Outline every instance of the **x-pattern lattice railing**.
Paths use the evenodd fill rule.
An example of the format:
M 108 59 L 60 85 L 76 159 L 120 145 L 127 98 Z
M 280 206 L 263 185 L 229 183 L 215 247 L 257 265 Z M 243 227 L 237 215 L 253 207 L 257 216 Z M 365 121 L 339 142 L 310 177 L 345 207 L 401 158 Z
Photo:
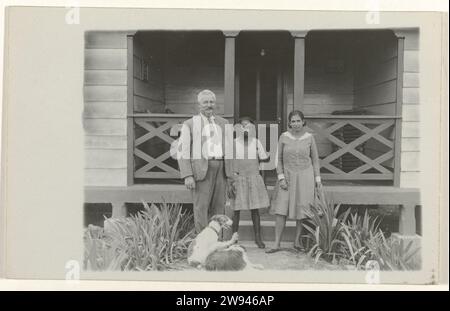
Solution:
M 364 116 L 345 116 L 345 120 L 342 116 L 336 117 L 333 116 L 329 117 L 310 117 L 308 121 L 308 127 L 317 135 L 322 139 L 326 139 L 335 146 L 335 150 L 321 159 L 321 167 L 331 172 L 321 174 L 324 179 L 361 180 L 393 180 L 393 164 L 389 167 L 382 164 L 394 157 L 394 141 L 388 138 L 395 135 L 381 135 L 388 129 L 393 131 L 395 126 L 395 118 L 391 117 Z M 350 154 L 355 157 L 362 164 L 347 172 L 333 164 L 333 162 L 346 154 Z M 382 144 L 383 148 L 378 147 L 379 154 L 373 159 L 357 149 L 372 140 Z M 360 131 L 361 135 L 350 142 L 346 142 L 336 136 L 342 137 L 342 132 L 345 126 L 349 126 Z M 340 131 L 341 135 L 333 135 Z
M 370 116 L 308 116 L 308 126 L 314 133 L 318 141 L 324 142 L 335 147 L 333 151 L 321 157 L 322 178 L 337 180 L 390 180 L 394 178 L 393 169 L 394 160 L 389 166 L 383 164 L 394 158 L 395 143 L 392 137 L 395 130 L 396 117 Z M 157 115 L 135 116 L 134 121 L 135 132 L 133 152 L 135 159 L 145 164 L 134 170 L 134 178 L 163 179 L 179 178 L 179 172 L 176 164 L 171 166 L 166 163 L 170 156 L 170 146 L 175 139 L 173 127 L 181 128 L 180 124 L 190 116 L 184 115 L 168 115 Z M 334 163 L 340 159 L 349 154 L 358 160 L 358 165 L 349 171 Z M 358 131 L 360 136 L 348 141 L 335 134 L 350 126 Z M 360 148 L 370 142 L 377 141 L 377 156 L 373 159 Z M 160 145 L 148 142 L 155 137 L 159 138 Z M 152 149 L 153 156 L 149 154 L 148 148 Z M 136 134 L 139 126 L 141 135 Z
M 146 164 L 135 170 L 134 175 L 135 178 L 179 178 L 179 170 L 163 162 L 170 158 L 171 158 L 170 147 L 175 138 L 171 136 L 170 132 L 173 126 L 184 121 L 188 117 L 168 115 L 167 116 L 141 117 L 136 117 L 134 120 L 135 125 L 134 156 L 137 157 L 146 162 Z M 144 151 L 144 144 L 157 136 L 164 144 L 151 144 L 150 148 L 158 148 L 159 156 L 154 157 Z M 137 126 L 144 130 L 146 133 L 136 138 L 136 126 Z M 158 171 L 150 171 L 156 167 L 160 170 Z

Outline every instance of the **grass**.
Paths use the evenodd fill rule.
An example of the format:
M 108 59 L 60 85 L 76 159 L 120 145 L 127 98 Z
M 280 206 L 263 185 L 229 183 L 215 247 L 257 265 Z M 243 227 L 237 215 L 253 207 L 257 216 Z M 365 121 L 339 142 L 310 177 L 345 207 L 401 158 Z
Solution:
M 318 198 L 315 205 L 311 207 L 312 216 L 310 220 L 310 224 L 305 224 L 304 226 L 309 233 L 309 237 L 312 241 L 313 246 L 311 248 L 308 253 L 310 256 L 314 257 L 317 263 L 321 257 L 330 262 L 335 262 L 340 255 L 340 250 L 343 244 L 344 244 L 341 238 L 341 234 L 344 229 L 343 224 L 348 216 L 350 209 L 343 213 L 339 213 L 340 205 L 336 205 L 332 202 L 328 202 L 323 198 Z
M 360 270 L 364 270 L 369 261 L 377 261 L 381 270 L 415 270 L 420 268 L 420 261 L 418 255 L 420 248 L 414 246 L 412 241 L 407 242 L 390 237 L 386 239 L 386 235 L 380 228 L 381 219 L 370 215 L 366 210 L 363 216 L 354 213 L 350 214 L 352 209 L 348 208 L 344 211 L 340 210 L 341 205 L 330 202 L 323 196 L 317 198 L 316 203 L 311 207 L 312 215 L 305 226 L 307 232 L 307 238 L 313 242 L 308 251 L 308 255 L 314 258 L 316 262 L 321 258 L 329 262 L 337 264 L 351 265 Z
M 394 271 L 399 270 L 416 270 L 420 269 L 420 260 L 418 254 L 420 248 L 413 246 L 413 241 L 406 242 L 402 240 L 390 238 L 385 238 L 384 234 L 380 229 L 378 233 L 372 236 L 367 243 L 367 245 L 372 255 L 372 258 L 378 262 L 381 270 L 390 270 Z
M 365 209 L 364 215 L 360 217 L 357 213 L 351 214 L 346 223 L 344 222 L 342 236 L 345 242 L 345 246 L 343 250 L 345 258 L 358 269 L 360 269 L 365 266 L 367 262 L 371 259 L 371 251 L 367 244 L 372 237 L 379 231 L 379 224 L 380 222 L 378 217 L 371 217 Z
M 91 225 L 84 232 L 85 251 L 84 262 L 84 269 L 95 271 L 115 270 L 126 271 L 157 271 L 186 269 L 187 248 L 195 236 L 192 213 L 184 212 L 181 204 L 163 204 L 159 205 L 143 203 L 145 209 L 127 218 L 105 218 L 104 228 Z M 372 216 L 367 211 L 361 216 L 347 208 L 342 209 L 341 205 L 330 202 L 323 196 L 318 199 L 311 209 L 312 215 L 305 223 L 308 242 L 308 254 L 317 264 L 321 258 L 332 264 L 350 265 L 359 270 L 364 270 L 371 261 L 376 261 L 381 270 L 415 270 L 420 268 L 420 260 L 418 255 L 420 248 L 414 246 L 413 241 L 407 242 L 392 238 L 387 238 L 385 233 L 380 229 L 380 218 Z
M 163 204 L 159 205 L 143 203 L 145 209 L 128 218 L 110 218 L 105 220 L 105 229 L 89 225 L 86 230 L 84 238 L 85 244 L 85 252 L 84 269 L 89 270 L 99 271 L 106 270 L 139 271 L 157 271 L 174 269 L 178 263 L 186 259 L 188 246 L 194 237 L 193 216 L 182 211 L 182 206 L 178 204 Z

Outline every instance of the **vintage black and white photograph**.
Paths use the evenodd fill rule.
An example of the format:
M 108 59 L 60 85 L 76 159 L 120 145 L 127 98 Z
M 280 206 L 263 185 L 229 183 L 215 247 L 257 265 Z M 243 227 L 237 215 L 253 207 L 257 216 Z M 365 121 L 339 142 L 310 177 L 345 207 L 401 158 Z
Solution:
M 362 288 L 393 290 L 446 283 L 448 259 L 448 184 L 447 164 L 448 58 L 445 13 L 359 6 L 352 10 L 314 2 L 316 9 L 285 7 L 213 8 L 184 3 L 182 7 L 148 7 L 125 3 L 123 7 L 89 7 L 71 2 L 58 7 L 10 6 L 5 9 L 5 32 L 0 203 L 0 276 L 10 280 L 59 280 L 67 289 L 103 281 L 119 288 L 174 290 L 246 290 L 258 291 L 324 289 L 348 290 Z
M 84 175 L 83 238 L 84 247 L 83 266 L 84 271 L 271 271 L 420 271 L 422 266 L 422 206 L 420 186 L 420 119 L 421 89 L 419 55 L 421 33 L 419 27 L 375 27 L 371 25 L 366 28 L 317 29 L 313 27 L 301 29 L 272 28 L 264 30 L 241 28 L 184 30 L 176 29 L 89 30 L 84 33 L 83 103 L 84 149 L 85 162 Z

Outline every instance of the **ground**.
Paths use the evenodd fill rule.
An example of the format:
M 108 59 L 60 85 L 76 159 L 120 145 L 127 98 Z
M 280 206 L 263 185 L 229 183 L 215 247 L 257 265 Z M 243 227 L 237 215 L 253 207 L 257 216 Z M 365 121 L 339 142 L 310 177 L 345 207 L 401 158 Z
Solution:
M 249 260 L 253 263 L 258 264 L 262 264 L 266 270 L 340 270 L 346 269 L 341 266 L 331 264 L 323 260 L 319 260 L 316 264 L 313 258 L 302 252 L 299 252 L 292 248 L 292 243 L 287 243 L 282 245 L 283 250 L 272 254 L 266 254 L 264 249 L 260 249 L 252 242 L 247 242 L 243 244 L 246 247 Z M 267 242 L 265 247 L 271 247 L 271 242 Z
M 261 264 L 265 270 L 347 270 L 346 266 L 334 265 L 323 260 L 319 260 L 316 264 L 313 258 L 309 257 L 307 254 L 297 251 L 292 248 L 292 243 L 286 243 L 282 244 L 283 250 L 272 254 L 266 254 L 265 252 L 270 246 L 271 248 L 273 242 L 266 242 L 266 249 L 259 249 L 254 242 L 246 242 L 239 242 L 246 248 L 248 257 L 251 262 L 255 264 Z M 188 266 L 187 263 L 182 263 L 181 265 L 177 265 L 179 269 L 197 269 Z

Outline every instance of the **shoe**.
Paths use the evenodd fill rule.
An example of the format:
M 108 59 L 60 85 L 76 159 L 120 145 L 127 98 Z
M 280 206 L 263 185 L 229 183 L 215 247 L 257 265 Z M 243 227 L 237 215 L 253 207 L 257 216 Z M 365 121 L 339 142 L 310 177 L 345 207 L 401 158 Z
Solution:
M 264 252 L 268 254 L 275 253 L 281 251 L 281 248 L 272 248 L 267 250 Z
M 260 240 L 256 240 L 255 242 L 258 247 L 258 248 L 263 249 L 266 247 L 264 243 Z
M 305 252 L 305 248 L 301 246 L 294 246 L 293 248 L 299 252 Z

